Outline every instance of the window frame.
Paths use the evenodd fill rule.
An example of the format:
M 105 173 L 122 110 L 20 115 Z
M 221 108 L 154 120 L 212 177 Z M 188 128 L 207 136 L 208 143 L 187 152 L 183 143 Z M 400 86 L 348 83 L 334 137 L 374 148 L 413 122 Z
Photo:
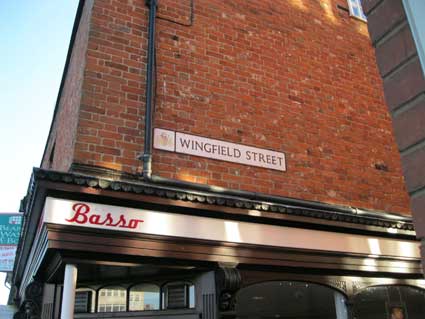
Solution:
M 329 293 L 329 297 L 332 298 L 332 304 L 334 307 L 336 302 L 335 297 L 337 296 L 343 299 L 344 303 L 344 307 L 345 313 L 349 319 L 349 308 L 347 304 L 351 297 L 344 291 L 328 284 L 323 282 L 318 282 L 313 280 L 305 279 L 292 279 L 286 278 L 278 281 L 278 279 L 266 280 L 257 281 L 241 288 L 237 292 L 235 297 L 235 301 L 236 305 L 235 309 L 236 317 L 244 319 L 251 318 L 250 316 L 246 316 L 245 313 L 239 313 L 240 309 L 238 305 L 241 305 L 246 297 L 248 290 L 256 289 L 256 294 L 258 297 L 258 288 L 263 288 L 260 286 L 275 285 L 284 286 L 284 289 L 292 289 L 292 293 L 301 288 L 311 288 L 316 289 L 320 288 L 322 291 L 320 292 L 326 291 Z M 263 300 L 260 293 L 259 300 Z M 337 310 L 335 306 L 335 313 L 337 313 Z M 267 318 L 271 318 L 271 316 L 267 316 Z M 304 294 L 302 292 L 301 296 Z
M 196 286 L 193 282 L 189 281 L 184 281 L 186 280 L 181 281 L 177 280 L 179 281 L 172 281 L 166 282 L 162 285 L 160 290 L 161 292 L 161 301 L 160 308 L 163 310 L 190 309 L 196 309 Z M 175 285 L 185 285 L 185 292 L 186 296 L 185 305 L 184 307 L 174 308 L 168 308 L 167 301 L 168 296 L 167 289 L 168 286 L 172 286 Z M 190 297 L 190 287 L 192 287 L 192 285 L 194 290 L 193 303 L 193 307 L 190 306 L 191 302 Z
M 100 294 L 103 289 L 105 289 L 105 295 L 102 297 L 114 297 L 112 290 L 110 295 L 108 296 L 106 292 L 107 291 L 111 289 L 118 288 L 120 288 L 125 291 L 125 301 L 124 305 L 125 309 L 124 311 L 118 311 L 121 312 L 128 312 L 128 290 L 125 286 L 113 284 L 108 284 L 110 285 L 106 285 L 99 287 L 96 291 L 96 302 L 95 313 L 115 313 L 112 311 L 98 311 L 100 305 L 99 304 L 99 300 Z M 106 310 L 106 306 L 112 305 L 114 304 L 104 304 Z M 121 297 L 119 292 L 117 297 Z
M 133 284 L 127 288 L 127 312 L 135 312 L 154 311 L 158 311 L 163 310 L 162 307 L 162 287 L 159 285 L 155 283 L 149 282 L 138 282 L 140 283 Z M 158 309 L 142 310 L 131 310 L 130 307 L 130 297 L 131 289 L 140 285 L 149 285 L 154 286 L 158 288 L 158 295 L 159 293 L 158 300 L 159 304 L 158 305 Z
M 82 286 L 77 288 L 76 289 L 76 294 L 79 292 L 91 292 L 91 297 L 90 304 L 89 308 L 90 308 L 88 312 L 74 312 L 76 313 L 83 314 L 87 314 L 96 313 L 97 305 L 97 290 L 93 288 L 84 286 Z M 74 311 L 75 309 L 75 303 L 74 305 Z
M 195 310 L 197 305 L 196 286 L 194 282 L 186 280 L 177 280 L 173 281 L 162 282 L 152 281 L 145 281 L 128 284 L 111 284 L 95 285 L 95 287 L 83 286 L 78 287 L 77 290 L 82 289 L 92 291 L 92 307 L 89 312 L 81 312 L 81 314 L 115 313 L 120 312 L 152 312 L 168 310 L 180 310 L 184 309 L 191 310 Z M 159 295 L 158 300 L 158 309 L 130 310 L 130 294 L 132 289 L 140 285 L 150 285 L 158 288 Z M 167 296 L 167 287 L 173 285 L 184 285 L 185 287 L 186 300 L 184 307 L 174 308 L 166 308 L 165 296 Z M 99 304 L 100 298 L 109 298 L 112 297 L 121 297 L 125 298 L 125 304 Z M 124 310 L 116 311 L 112 311 L 114 306 L 124 307 Z M 116 295 L 113 290 L 118 290 L 122 291 Z M 124 292 L 125 296 L 122 296 L 122 292 Z M 191 294 L 192 289 L 193 289 L 193 293 Z
M 347 0 L 347 2 L 349 10 L 350 17 L 352 17 L 359 20 L 367 23 L 367 19 L 365 14 L 363 10 L 361 0 Z M 354 7 L 357 7 L 360 11 L 360 16 L 355 14 L 354 9 Z
M 375 304 L 380 302 L 387 312 L 387 314 L 390 314 L 393 308 L 400 308 L 404 314 L 404 318 L 409 318 L 406 316 L 406 312 L 409 313 L 412 309 L 409 299 L 403 299 L 402 295 L 404 295 L 399 291 L 402 290 L 405 292 L 414 290 L 412 291 L 420 292 L 425 299 L 425 288 L 413 285 L 405 284 L 399 284 L 395 283 L 393 284 L 385 283 L 383 284 L 375 284 L 364 287 L 351 296 L 351 304 L 352 302 L 351 310 L 353 314 L 359 314 L 361 310 L 358 308 L 358 304 L 363 303 L 365 301 L 359 302 L 358 298 L 372 289 L 384 289 L 383 295 L 387 296 L 382 300 L 378 300 L 381 298 L 372 298 L 371 301 Z M 395 301 L 390 299 L 389 294 L 389 289 L 398 289 L 400 299 Z

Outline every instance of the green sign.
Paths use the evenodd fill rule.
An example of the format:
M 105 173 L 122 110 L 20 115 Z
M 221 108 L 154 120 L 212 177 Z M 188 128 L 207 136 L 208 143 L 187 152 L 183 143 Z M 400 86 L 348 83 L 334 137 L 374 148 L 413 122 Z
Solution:
M 0 245 L 17 245 L 19 241 L 21 225 L 22 221 L 22 215 L 15 213 L 0 213 Z
M 22 221 L 22 214 L 16 213 L 0 213 L 0 271 L 3 272 L 4 271 L 9 272 L 13 270 L 14 261 L 16 253 L 17 245 L 19 241 Z

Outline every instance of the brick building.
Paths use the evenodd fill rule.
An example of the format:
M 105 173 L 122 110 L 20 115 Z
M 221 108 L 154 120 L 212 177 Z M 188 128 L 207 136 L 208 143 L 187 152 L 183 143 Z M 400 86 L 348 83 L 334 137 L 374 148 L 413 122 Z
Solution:
M 321 318 L 386 318 L 395 314 L 418 319 L 425 311 L 425 298 L 420 259 L 398 152 L 369 35 L 357 0 L 287 1 L 159 0 L 81 0 L 51 127 L 40 169 L 35 169 L 22 208 L 26 215 L 12 280 L 14 287 L 12 297 L 20 310 L 42 318 L 125 318 L 129 317 L 206 318 L 316 317 Z

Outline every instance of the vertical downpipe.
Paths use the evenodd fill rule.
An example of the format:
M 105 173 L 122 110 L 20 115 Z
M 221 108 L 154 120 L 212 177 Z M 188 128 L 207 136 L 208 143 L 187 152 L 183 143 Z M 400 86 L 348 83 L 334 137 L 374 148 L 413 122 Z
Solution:
M 146 0 L 146 4 L 149 8 L 148 41 L 148 56 L 147 65 L 146 88 L 146 101 L 145 124 L 144 152 L 141 158 L 143 161 L 143 177 L 150 180 L 152 173 L 152 130 L 153 108 L 153 104 L 154 94 L 153 90 L 154 86 L 153 80 L 154 82 L 155 44 L 155 22 L 157 7 L 157 0 Z

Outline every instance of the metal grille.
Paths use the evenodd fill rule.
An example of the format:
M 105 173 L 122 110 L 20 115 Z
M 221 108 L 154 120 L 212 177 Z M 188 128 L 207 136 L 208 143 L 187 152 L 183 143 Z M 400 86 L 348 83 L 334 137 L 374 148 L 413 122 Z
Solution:
M 187 286 L 184 284 L 180 285 L 169 285 L 167 288 L 167 308 L 170 309 L 184 308 L 187 307 Z

